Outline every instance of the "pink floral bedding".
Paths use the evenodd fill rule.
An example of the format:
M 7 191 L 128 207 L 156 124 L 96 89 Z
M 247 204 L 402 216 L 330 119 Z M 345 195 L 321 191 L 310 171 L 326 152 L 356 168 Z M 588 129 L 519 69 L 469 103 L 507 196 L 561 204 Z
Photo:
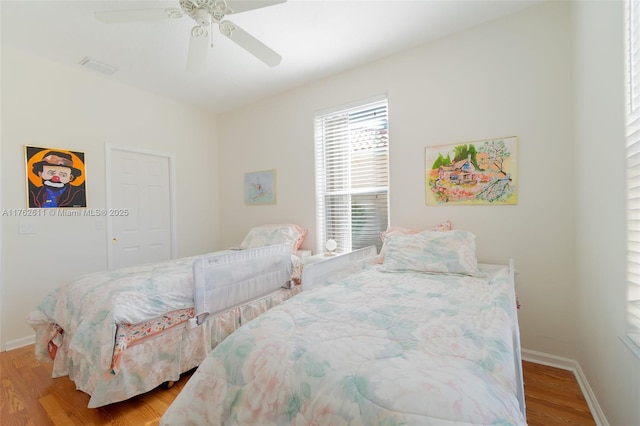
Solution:
M 487 278 L 411 272 L 394 273 L 382 272 L 378 264 L 336 280 L 332 284 L 305 292 L 273 309 L 237 330 L 208 355 L 161 420 L 163 426 L 191 424 L 334 425 L 525 425 L 524 415 L 519 404 L 513 333 L 517 324 L 514 294 L 507 268 L 480 268 Z
M 77 388 L 91 395 L 90 408 L 119 401 L 150 390 L 165 381 L 178 379 L 181 373 L 198 365 L 207 353 L 244 321 L 262 313 L 298 292 L 299 286 L 277 292 L 220 314 L 218 318 L 211 318 L 208 324 L 192 329 L 185 324 L 194 314 L 192 271 L 195 256 L 160 263 L 141 265 L 120 270 L 90 274 L 57 289 L 46 297 L 26 319 L 36 332 L 35 353 L 39 361 L 54 361 L 52 377 L 69 376 L 76 384 Z M 292 257 L 294 264 L 292 281 L 299 281 L 300 259 Z

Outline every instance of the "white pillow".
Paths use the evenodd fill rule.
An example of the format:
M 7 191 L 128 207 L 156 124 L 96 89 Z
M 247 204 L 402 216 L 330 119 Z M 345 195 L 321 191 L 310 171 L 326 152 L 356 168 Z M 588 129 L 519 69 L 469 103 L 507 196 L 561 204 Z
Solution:
M 292 242 L 292 251 L 298 250 L 307 234 L 307 230 L 296 225 L 292 224 L 273 224 L 271 225 L 264 225 L 252 228 L 245 237 L 240 246 L 243 249 L 260 247 L 288 242 Z
M 452 223 L 448 220 L 441 223 L 430 228 L 424 229 L 415 229 L 392 226 L 385 231 L 380 234 L 380 238 L 383 243 L 380 252 L 376 257 L 376 263 L 382 264 L 384 259 L 385 245 L 385 238 L 390 235 L 412 235 L 417 234 L 421 232 L 428 231 L 447 231 L 452 230 Z
M 475 248 L 475 235 L 467 231 L 459 230 L 449 231 L 425 231 L 412 235 L 388 235 L 385 240 L 385 253 L 382 270 L 390 272 L 398 272 L 411 271 L 450 274 L 481 275 L 478 269 Z

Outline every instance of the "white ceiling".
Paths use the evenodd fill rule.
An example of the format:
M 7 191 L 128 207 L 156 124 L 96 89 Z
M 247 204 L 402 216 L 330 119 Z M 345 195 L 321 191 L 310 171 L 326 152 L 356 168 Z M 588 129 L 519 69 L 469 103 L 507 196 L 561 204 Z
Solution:
M 284 3 L 231 15 L 226 17 L 283 56 L 281 64 L 271 69 L 218 32 L 214 32 L 214 47 L 208 50 L 208 67 L 205 73 L 190 73 L 186 68 L 190 31 L 195 22 L 186 15 L 180 19 L 137 23 L 104 24 L 95 18 L 94 11 L 157 8 L 179 8 L 179 1 L 33 1 L 29 0 L 13 1 L 1 0 L 0 7 L 2 45 L 9 45 L 69 66 L 80 68 L 79 61 L 87 56 L 116 67 L 118 71 L 107 78 L 218 112 L 228 110 L 292 88 L 425 43 L 522 9 L 543 0 L 470 0 L 289 0 Z

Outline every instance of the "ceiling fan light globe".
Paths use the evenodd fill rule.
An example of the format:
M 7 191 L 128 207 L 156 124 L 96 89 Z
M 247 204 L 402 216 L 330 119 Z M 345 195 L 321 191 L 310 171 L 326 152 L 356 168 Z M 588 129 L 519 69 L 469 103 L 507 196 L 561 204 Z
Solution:
M 200 8 L 196 10 L 194 14 L 194 18 L 199 25 L 204 26 L 202 27 L 209 26 L 211 23 L 211 16 L 204 8 Z

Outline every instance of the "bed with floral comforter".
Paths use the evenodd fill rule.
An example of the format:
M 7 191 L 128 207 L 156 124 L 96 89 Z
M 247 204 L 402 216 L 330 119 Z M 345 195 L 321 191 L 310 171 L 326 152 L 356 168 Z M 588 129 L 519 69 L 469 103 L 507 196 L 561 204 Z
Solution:
M 36 358 L 42 361 L 53 361 L 53 378 L 68 375 L 75 383 L 77 388 L 91 395 L 88 406 L 92 408 L 120 401 L 148 391 L 164 382 L 179 380 L 180 374 L 199 365 L 209 351 L 241 325 L 296 294 L 300 286 L 279 289 L 280 283 L 270 284 L 271 291 L 208 317 L 204 323 L 197 326 L 189 320 L 195 317 L 194 298 L 193 265 L 197 259 L 219 257 L 234 258 L 235 252 L 224 251 L 203 256 L 196 256 L 87 275 L 58 288 L 47 296 L 26 319 L 36 332 Z M 258 274 L 255 259 L 245 264 L 244 275 Z M 251 256 L 262 249 L 257 248 L 238 252 L 238 256 Z M 292 259 L 298 265 L 300 260 L 292 255 Z M 277 256 L 291 256 L 289 252 Z
M 287 425 L 519 425 L 526 425 L 523 407 L 519 400 L 518 358 L 519 348 L 513 338 L 517 325 L 513 284 L 507 267 L 480 265 L 473 274 L 438 274 L 396 269 L 371 262 L 361 271 L 337 277 L 325 285 L 302 293 L 276 307 L 240 328 L 209 354 L 162 418 L 161 425 L 207 425 L 230 424 Z M 393 262 L 393 252 L 387 252 L 386 257 Z

